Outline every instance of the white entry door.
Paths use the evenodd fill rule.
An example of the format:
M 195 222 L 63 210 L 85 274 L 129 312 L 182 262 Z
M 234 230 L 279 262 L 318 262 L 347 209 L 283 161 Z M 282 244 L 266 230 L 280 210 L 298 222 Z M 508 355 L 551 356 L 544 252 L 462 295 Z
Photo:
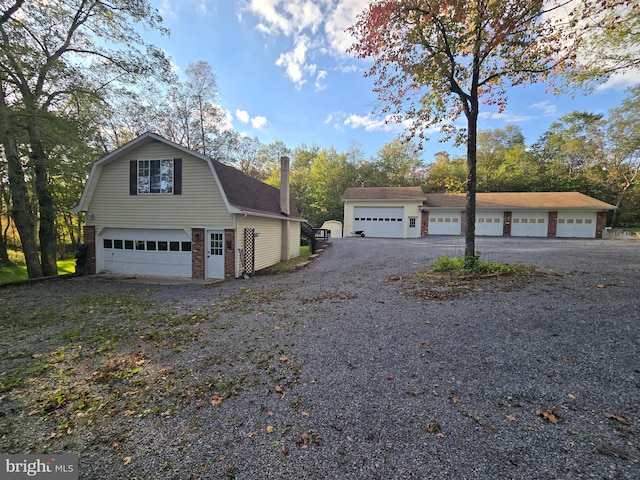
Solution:
M 215 279 L 224 278 L 224 232 L 220 231 L 207 231 L 207 238 L 206 251 L 207 259 L 206 258 L 207 265 L 207 278 Z

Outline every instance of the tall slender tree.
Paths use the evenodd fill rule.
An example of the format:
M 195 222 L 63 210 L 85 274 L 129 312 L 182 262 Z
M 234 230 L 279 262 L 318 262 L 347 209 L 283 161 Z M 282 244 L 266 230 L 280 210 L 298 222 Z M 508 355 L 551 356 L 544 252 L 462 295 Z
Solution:
M 146 0 L 113 0 L 107 3 L 100 0 L 33 0 L 18 5 L 0 26 L 0 126 L 10 173 L 9 178 L 12 195 L 14 219 L 20 236 L 30 277 L 57 274 L 56 253 L 55 207 L 50 184 L 50 160 L 44 139 L 43 121 L 63 103 L 74 97 L 90 97 L 99 102 L 109 88 L 134 82 L 138 78 L 169 72 L 169 63 L 162 52 L 143 41 L 137 29 L 141 25 L 163 31 L 159 14 Z M 37 221 L 23 206 L 26 178 L 31 173 L 38 204 L 39 261 L 34 247 L 37 243 L 32 230 Z M 28 156 L 29 173 L 20 157 L 20 149 Z M 10 109 L 19 110 L 21 115 L 9 115 Z M 27 138 L 23 146 L 19 145 L 18 138 Z
M 426 127 L 442 124 L 445 132 L 455 132 L 452 122 L 464 113 L 466 126 L 462 137 L 466 142 L 467 177 L 466 182 L 466 221 L 465 248 L 466 266 L 470 268 L 475 262 L 476 148 L 480 104 L 494 105 L 501 111 L 507 103 L 506 87 L 552 79 L 552 73 L 572 67 L 581 38 L 576 32 L 578 21 L 589 16 L 596 2 L 563 0 L 382 0 L 372 3 L 349 30 L 356 40 L 350 51 L 360 58 L 374 60 L 366 75 L 375 78 L 375 90 L 382 105 L 381 113 L 390 115 L 393 120 L 410 122 L 409 132 L 423 140 Z M 607 0 L 597 1 L 597 5 L 607 5 Z

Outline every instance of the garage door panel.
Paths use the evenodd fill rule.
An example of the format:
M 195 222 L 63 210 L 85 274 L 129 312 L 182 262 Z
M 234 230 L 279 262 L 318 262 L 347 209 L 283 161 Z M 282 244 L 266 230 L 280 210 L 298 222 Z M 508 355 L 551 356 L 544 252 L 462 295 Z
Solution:
M 369 237 L 377 237 L 400 238 L 404 238 L 404 207 L 354 207 L 354 231 L 364 231 L 365 235 Z
M 184 230 L 120 229 L 108 228 L 99 233 L 97 246 L 97 268 L 99 272 L 108 272 L 116 274 L 133 274 L 138 275 L 191 277 L 192 270 L 191 241 L 190 237 Z
M 458 211 L 442 211 L 440 212 L 429 212 L 429 225 L 428 229 L 429 235 L 461 235 L 461 213 Z
M 480 211 L 476 213 L 476 221 L 475 228 L 476 235 L 483 236 L 503 236 L 503 221 L 504 213 L 501 211 L 488 211 L 484 212 Z
M 556 237 L 595 238 L 597 215 L 595 212 L 564 212 L 560 211 L 558 214 Z
M 524 211 L 522 212 L 514 212 L 512 216 L 511 236 L 513 236 L 547 237 L 548 229 L 548 212 L 529 211 L 529 212 Z

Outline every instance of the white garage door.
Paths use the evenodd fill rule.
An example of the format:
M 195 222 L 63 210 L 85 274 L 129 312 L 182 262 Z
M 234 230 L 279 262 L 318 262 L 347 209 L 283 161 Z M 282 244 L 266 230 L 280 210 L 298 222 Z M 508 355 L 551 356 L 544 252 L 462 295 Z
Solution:
M 511 236 L 547 237 L 548 231 L 548 212 L 527 211 L 523 211 L 519 212 L 513 212 L 512 221 Z
M 96 246 L 97 271 L 118 274 L 129 274 L 153 276 L 192 277 L 191 237 L 183 230 L 118 229 L 106 228 L 98 235 Z
M 475 229 L 476 235 L 483 236 L 503 236 L 503 211 L 476 211 L 476 220 Z
M 403 238 L 404 234 L 403 220 L 404 216 L 404 207 L 354 207 L 354 231 L 363 231 L 367 237 L 380 237 Z
M 437 211 L 439 212 L 429 211 L 429 218 L 428 235 L 461 235 L 461 218 L 462 216 L 460 211 Z
M 596 226 L 596 220 L 597 214 L 594 212 L 581 212 L 559 211 L 558 216 L 556 234 L 557 237 L 570 237 L 591 238 L 595 238 Z

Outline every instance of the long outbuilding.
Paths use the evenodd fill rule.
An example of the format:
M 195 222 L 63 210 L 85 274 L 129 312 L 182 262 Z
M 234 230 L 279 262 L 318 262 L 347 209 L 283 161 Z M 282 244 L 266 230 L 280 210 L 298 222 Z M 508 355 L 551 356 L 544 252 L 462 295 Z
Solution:
M 601 238 L 606 225 L 607 212 L 614 210 L 615 206 L 578 192 L 503 192 L 499 193 L 477 193 L 475 231 L 478 236 L 548 237 L 571 238 Z M 344 235 L 363 235 L 373 237 L 406 238 L 416 238 L 429 235 L 461 235 L 465 233 L 466 219 L 466 196 L 462 194 L 425 194 L 420 187 L 353 187 L 346 190 L 342 198 L 344 205 Z

